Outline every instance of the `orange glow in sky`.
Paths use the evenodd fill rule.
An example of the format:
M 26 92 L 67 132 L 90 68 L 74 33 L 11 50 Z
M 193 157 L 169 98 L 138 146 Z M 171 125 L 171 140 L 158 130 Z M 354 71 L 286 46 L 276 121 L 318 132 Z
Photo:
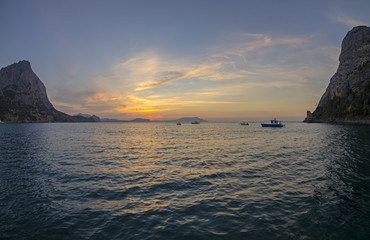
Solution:
M 358 4 L 342 0 L 313 3 L 309 1 L 231 1 L 187 1 L 147 1 L 143 4 L 137 1 L 91 1 L 87 4 L 83 1 L 5 1 L 0 8 L 0 26 L 5 35 L 0 38 L 0 45 L 5 46 L 0 57 L 0 67 L 25 59 L 31 62 L 32 68 L 46 86 L 49 99 L 58 110 L 71 114 L 84 113 L 97 115 L 102 118 L 131 119 L 139 117 L 154 119 L 173 119 L 191 116 L 196 116 L 206 119 L 266 119 L 277 117 L 283 120 L 290 119 L 303 120 L 307 110 L 314 110 L 338 65 L 341 42 L 347 32 L 357 25 L 370 25 L 370 1 L 362 1 Z

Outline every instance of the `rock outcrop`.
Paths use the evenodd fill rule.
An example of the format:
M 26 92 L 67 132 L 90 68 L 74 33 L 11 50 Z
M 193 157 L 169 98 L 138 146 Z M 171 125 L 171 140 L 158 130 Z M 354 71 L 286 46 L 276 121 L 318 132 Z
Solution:
M 315 117 L 312 115 L 311 111 L 307 111 L 306 117 L 303 122 L 310 123 L 316 122 L 315 121 Z
M 330 82 L 317 107 L 313 114 L 313 119 L 317 122 L 370 123 L 370 28 L 365 26 L 358 26 L 349 31 L 342 42 L 342 47 L 339 59 L 339 65 L 337 71 L 330 80 Z
M 21 61 L 0 69 L 0 120 L 3 122 L 65 122 L 88 121 L 93 121 L 86 118 L 80 117 L 73 117 L 71 116 L 56 110 L 48 99 L 45 86 L 32 70 L 29 61 Z
M 77 117 L 82 117 L 86 118 L 91 119 L 96 122 L 101 122 L 101 120 L 99 116 L 87 114 L 80 113 L 72 116 Z

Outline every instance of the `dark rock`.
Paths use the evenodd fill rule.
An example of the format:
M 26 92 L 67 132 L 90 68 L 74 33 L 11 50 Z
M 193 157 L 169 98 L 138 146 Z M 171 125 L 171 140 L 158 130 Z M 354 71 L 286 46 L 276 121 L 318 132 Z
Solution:
M 91 118 L 92 119 L 96 122 L 100 122 L 101 121 L 100 117 L 96 116 L 97 115 L 92 115 Z
M 340 123 L 348 122 L 353 123 L 357 122 L 362 123 L 370 122 L 370 28 L 365 26 L 358 26 L 349 31 L 343 40 L 341 52 L 339 59 L 340 62 L 337 71 L 330 80 L 330 82 L 317 107 L 313 114 L 314 122 L 335 122 Z
M 150 122 L 150 120 L 148 119 L 140 118 L 136 118 L 130 121 L 133 122 Z
M 313 123 L 315 121 L 315 117 L 312 115 L 311 111 L 307 111 L 307 113 L 306 117 L 303 122 L 309 123 Z
M 100 117 L 96 116 L 97 115 L 93 115 L 80 113 L 72 116 L 77 117 L 81 117 L 90 119 L 96 122 L 100 122 L 101 121 Z
M 0 69 L 0 120 L 4 122 L 65 122 L 88 121 L 92 121 L 94 120 L 83 118 L 76 118 L 56 110 L 48 99 L 45 86 L 32 70 L 29 61 L 21 61 Z

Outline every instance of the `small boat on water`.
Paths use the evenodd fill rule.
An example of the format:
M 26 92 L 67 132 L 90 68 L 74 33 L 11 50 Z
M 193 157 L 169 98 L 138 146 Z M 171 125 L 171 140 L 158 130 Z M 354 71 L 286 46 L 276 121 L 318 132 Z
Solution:
M 275 118 L 272 120 L 270 120 L 270 123 L 262 123 L 261 126 L 264 127 L 282 127 L 286 126 L 282 123 L 282 121 L 275 120 L 277 119 Z
M 177 122 L 177 125 L 181 125 L 181 122 Z
M 241 125 L 250 125 L 248 123 L 244 122 L 242 122 Z
M 197 121 L 193 121 L 195 122 L 190 122 L 193 124 L 201 124 Z

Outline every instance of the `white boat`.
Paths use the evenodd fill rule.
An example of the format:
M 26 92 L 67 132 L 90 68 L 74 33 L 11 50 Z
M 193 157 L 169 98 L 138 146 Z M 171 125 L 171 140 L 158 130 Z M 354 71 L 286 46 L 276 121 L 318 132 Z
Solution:
M 275 118 L 272 120 L 270 120 L 270 123 L 262 123 L 261 126 L 264 127 L 282 127 L 286 126 L 282 123 L 282 121 L 275 120 L 277 119 Z

